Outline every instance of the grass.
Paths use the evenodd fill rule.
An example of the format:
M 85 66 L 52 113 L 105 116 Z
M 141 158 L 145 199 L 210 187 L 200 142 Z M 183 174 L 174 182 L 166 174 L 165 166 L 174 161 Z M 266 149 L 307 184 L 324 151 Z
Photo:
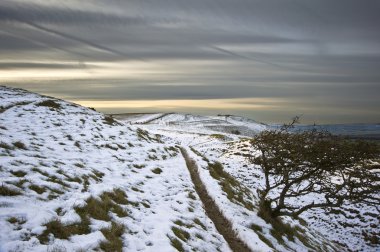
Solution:
M 255 224 L 251 224 L 251 229 L 258 232 L 262 232 L 263 230 L 261 226 Z
M 191 200 L 196 200 L 196 196 L 192 193 L 194 192 L 189 192 L 188 194 L 188 198 L 193 199 Z
M 79 163 L 75 163 L 74 165 L 79 168 L 84 168 L 85 166 L 83 164 Z
M 253 210 L 253 206 L 252 203 L 246 201 L 245 198 L 249 198 L 249 192 L 247 188 L 242 187 L 240 183 L 236 179 L 226 172 L 225 172 L 221 163 L 216 162 L 214 163 L 209 163 L 209 170 L 210 174 L 214 179 L 218 180 L 221 186 L 223 191 L 227 194 L 227 198 L 231 201 L 240 204 L 249 210 Z
M 66 180 L 69 182 L 75 182 L 80 184 L 81 182 L 82 184 L 82 179 L 79 177 L 70 177 L 68 176 Z
M 2 184 L 0 187 L 0 196 L 16 196 L 21 195 L 21 192 L 17 190 L 15 190 L 11 188 L 7 187 L 6 186 Z
M 131 203 L 127 200 L 127 196 L 124 191 L 119 188 L 117 188 L 112 191 L 113 192 L 106 192 L 102 194 L 105 195 L 112 199 L 115 203 L 125 205 Z
M 7 219 L 8 222 L 12 224 L 17 224 L 21 225 L 25 223 L 26 223 L 26 219 L 21 217 L 22 218 L 13 217 L 11 217 Z
M 190 234 L 186 231 L 180 228 L 173 226 L 172 229 L 172 231 L 176 237 L 177 237 L 183 241 L 187 241 L 190 237 Z
M 112 116 L 108 115 L 106 115 L 103 119 L 105 124 L 111 125 L 112 126 L 119 125 L 119 124 Z
M 42 244 L 47 244 L 49 240 L 49 234 L 53 234 L 55 238 L 63 239 L 67 239 L 71 236 L 74 235 L 89 234 L 91 231 L 89 227 L 90 222 L 88 221 L 90 220 L 84 221 L 82 220 L 81 222 L 72 224 L 70 225 L 65 225 L 58 219 L 54 219 L 44 224 L 46 228 L 43 232 L 42 234 L 41 234 L 37 237 Z
M 79 141 L 77 141 L 74 143 L 74 147 L 75 146 L 80 149 L 81 149 L 81 145 L 80 145 Z
M 192 221 L 195 221 L 193 222 L 200 226 L 205 230 L 207 230 L 206 226 L 197 218 L 196 218 Z
M 82 176 L 83 182 L 83 190 L 82 188 L 81 192 L 85 192 L 88 191 L 88 186 L 90 185 L 89 178 L 88 176 L 84 175 Z
M 48 175 L 50 174 L 44 176 L 48 176 L 48 179 L 46 181 L 58 184 L 64 187 L 70 187 L 69 185 L 62 180 L 58 178 L 58 177 L 54 175 Z
M 45 187 L 41 187 L 37 185 L 33 184 L 29 186 L 29 190 L 30 189 L 34 191 L 39 194 L 41 194 L 45 192 L 46 192 L 46 188 Z
M 174 239 L 170 239 L 170 243 L 174 248 L 180 252 L 184 252 L 185 250 L 182 245 L 182 242 L 176 238 L 172 238 Z
M 129 203 L 126 198 L 126 194 L 120 189 L 115 189 L 112 191 L 103 193 L 97 198 L 91 197 L 86 200 L 86 205 L 79 207 L 75 207 L 76 212 L 80 217 L 82 221 L 69 225 L 65 225 L 58 219 L 54 219 L 44 224 L 46 228 L 42 234 L 38 236 L 39 241 L 44 244 L 48 243 L 50 234 L 54 235 L 55 238 L 64 239 L 68 239 L 73 235 L 87 234 L 91 232 L 90 225 L 90 217 L 99 220 L 111 222 L 111 226 L 108 228 L 104 228 L 100 230 L 107 240 L 100 243 L 99 246 L 102 251 L 122 251 L 123 244 L 120 237 L 124 232 L 125 228 L 123 225 L 119 224 L 112 220 L 109 214 L 111 212 L 116 213 L 119 217 L 123 217 L 127 216 L 125 210 L 117 204 L 127 204 Z M 57 209 L 57 214 L 61 213 L 63 209 Z
M 33 168 L 31 169 L 33 172 L 37 172 L 44 176 L 49 177 L 50 176 L 49 173 L 43 171 L 37 168 Z
M 25 144 L 20 141 L 17 141 L 13 143 L 13 146 L 17 147 L 15 148 L 26 150 L 27 149 Z
M 162 173 L 162 169 L 158 168 L 156 168 L 152 170 L 153 173 L 158 174 Z
M 124 225 L 116 223 L 117 222 L 112 222 L 110 228 L 105 228 L 101 229 L 101 231 L 107 240 L 100 243 L 99 245 L 102 250 L 106 252 L 121 252 L 123 247 L 123 242 L 121 238 L 125 230 L 125 229 Z
M 100 180 L 101 182 L 101 180 L 104 176 L 106 174 L 97 170 L 92 170 L 93 174 L 99 179 L 94 179 L 98 181 Z
M 176 238 L 169 239 L 171 240 L 171 245 L 177 250 L 181 252 L 184 252 L 185 251 L 183 247 L 182 242 Z
M 14 185 L 22 189 L 23 188 L 23 184 L 29 181 L 25 179 L 20 179 L 19 181 L 11 183 Z
M 162 142 L 159 138 L 160 135 L 156 135 L 155 134 L 156 138 L 151 136 L 148 132 L 149 131 L 144 130 L 140 128 L 139 127 L 136 131 L 137 135 L 140 140 L 144 140 L 148 142 L 152 141 L 153 142 L 162 143 Z
M 10 171 L 11 174 L 17 177 L 24 177 L 27 173 L 23 171 L 19 170 L 17 171 Z
M 175 224 L 182 227 L 190 228 L 195 227 L 193 225 L 184 223 L 182 220 L 177 220 L 173 222 L 175 223 Z
M 12 150 L 13 148 L 13 147 L 4 142 L 0 142 L 0 148 L 2 148 L 8 150 Z
M 53 100 L 47 100 L 43 101 L 35 105 L 40 106 L 47 107 L 55 109 L 60 109 L 61 107 L 62 106 Z
M 225 140 L 225 136 L 221 134 L 211 134 L 210 137 L 213 138 L 221 140 Z
M 259 207 L 258 216 L 265 220 L 267 223 L 271 224 L 272 228 L 270 232 L 271 234 L 280 244 L 285 245 L 284 237 L 291 241 L 295 241 L 295 237 L 302 242 L 306 246 L 310 248 L 314 248 L 313 247 L 308 239 L 302 234 L 303 230 L 298 226 L 293 227 L 289 224 L 285 223 L 279 218 L 273 218 L 271 214 L 270 206 L 268 206 L 268 203 L 261 203 Z M 257 227 L 253 224 L 251 228 L 258 231 L 257 229 L 262 227 Z
M 110 221 L 111 219 L 109 212 L 113 212 L 120 217 L 124 217 L 128 216 L 127 212 L 121 207 L 113 201 L 120 201 L 118 202 L 128 203 L 125 198 L 121 199 L 122 195 L 121 196 L 119 191 L 115 192 L 106 192 L 100 195 L 100 200 L 94 197 L 91 197 L 86 200 L 86 205 L 82 207 L 75 208 L 76 212 L 81 216 L 89 216 L 97 220 Z
M 133 168 L 134 167 L 138 169 L 140 169 L 145 167 L 147 166 L 143 164 L 139 165 L 137 164 L 133 164 Z

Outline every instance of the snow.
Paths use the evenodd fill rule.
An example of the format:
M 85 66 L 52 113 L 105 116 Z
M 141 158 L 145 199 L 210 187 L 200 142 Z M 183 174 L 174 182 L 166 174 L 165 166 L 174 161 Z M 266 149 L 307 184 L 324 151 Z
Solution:
M 189 192 L 195 193 L 186 165 L 178 150 L 175 146 L 162 143 L 153 135 L 142 136 L 138 134 L 138 127 L 122 124 L 108 125 L 104 119 L 104 115 L 68 102 L 54 99 L 62 108 L 56 109 L 38 105 L 40 102 L 53 99 L 24 91 L 4 87 L 0 87 L 0 130 L 1 142 L 11 146 L 17 141 L 24 143 L 26 149 L 13 148 L 9 149 L 0 148 L 0 174 L 1 184 L 23 192 L 18 196 L 0 196 L 1 211 L 0 218 L 0 251 L 18 250 L 23 251 L 45 251 L 53 248 L 62 247 L 69 251 L 95 249 L 101 241 L 106 239 L 99 229 L 110 226 L 110 222 L 91 219 L 91 234 L 75 235 L 66 240 L 51 237 L 49 244 L 41 244 L 37 238 L 45 229 L 44 223 L 57 218 L 66 225 L 74 223 L 81 220 L 73 208 L 85 205 L 85 200 L 92 196 L 96 197 L 105 191 L 111 191 L 115 188 L 120 188 L 126 192 L 129 201 L 136 202 L 137 206 L 131 205 L 123 206 L 128 212 L 128 217 L 119 217 L 111 212 L 112 220 L 124 224 L 128 230 L 122 237 L 125 251 L 175 251 L 170 240 L 176 236 L 171 229 L 178 219 L 192 227 L 179 227 L 190 232 L 190 239 L 182 244 L 186 250 L 229 251 L 228 245 L 207 216 L 198 197 L 191 200 L 188 196 Z M 25 222 L 21 224 L 12 224 L 8 221 L 13 216 Z M 31 189 L 32 184 L 45 189 L 41 194 Z M 202 222 L 206 230 L 192 222 L 197 218 Z M 15 171 L 22 171 L 27 174 L 22 177 L 14 176 Z M 84 179 L 87 176 L 90 183 L 85 191 Z M 163 173 L 157 174 L 151 171 L 159 167 Z M 196 234 L 204 238 L 203 240 L 196 238 Z M 58 189 L 62 194 L 53 192 Z M 74 180 L 78 177 L 82 182 Z
M 69 251 L 83 250 L 90 251 L 98 249 L 100 242 L 106 240 L 100 229 L 110 227 L 112 222 L 90 218 L 90 234 L 73 235 L 66 239 L 60 239 L 51 235 L 48 244 L 42 244 L 37 237 L 46 229 L 44 224 L 58 218 L 65 226 L 80 222 L 81 218 L 75 209 L 86 205 L 86 200 L 91 196 L 97 198 L 105 192 L 110 192 L 118 188 L 126 193 L 129 204 L 120 206 L 128 215 L 120 218 L 115 212 L 109 212 L 111 221 L 125 225 L 125 231 L 121 237 L 124 251 L 176 251 L 172 244 L 172 239 L 179 239 L 185 251 L 231 251 L 226 240 L 219 234 L 196 192 L 184 159 L 178 147 L 185 148 L 191 158 L 196 161 L 201 179 L 210 195 L 232 225 L 234 232 L 254 251 L 310 251 L 297 237 L 292 241 L 284 237 L 281 243 L 273 234 L 272 226 L 258 216 L 257 188 L 263 184 L 263 175 L 259 167 L 249 163 L 246 157 L 252 154 L 247 138 L 271 127 L 253 120 L 236 116 L 201 116 L 174 113 L 130 114 L 121 114 L 113 116 L 119 121 L 111 122 L 105 115 L 79 105 L 17 89 L 0 86 L 0 183 L 8 188 L 20 191 L 21 195 L 0 197 L 0 251 L 47 251 L 58 249 Z M 282 221 L 302 230 L 303 234 L 314 247 L 326 251 L 355 250 L 376 251 L 380 248 L 371 246 L 362 239 L 361 229 L 379 232 L 379 209 L 365 205 L 345 206 L 345 216 L 330 214 L 320 211 L 308 212 L 301 217 L 309 224 L 303 226 L 299 221 L 288 219 Z M 221 162 L 225 171 L 238 181 L 244 193 L 243 200 L 254 207 L 249 209 L 241 203 L 230 199 L 222 187 L 220 182 L 210 175 L 209 163 Z M 172 227 L 179 228 L 190 234 L 186 242 L 175 235 Z M 61 107 L 40 106 L 41 101 L 52 101 Z M 340 241 L 344 248 L 331 241 Z M 26 147 L 15 144 L 22 142 Z

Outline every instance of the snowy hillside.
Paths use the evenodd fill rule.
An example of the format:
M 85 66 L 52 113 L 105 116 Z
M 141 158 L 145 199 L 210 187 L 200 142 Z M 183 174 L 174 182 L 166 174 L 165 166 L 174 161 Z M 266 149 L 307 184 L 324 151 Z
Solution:
M 228 246 L 205 213 L 192 184 L 187 168 L 178 148 L 173 145 L 164 144 L 160 136 L 150 134 L 138 128 L 125 126 L 97 112 L 63 101 L 26 92 L 26 91 L 0 87 L 0 174 L 1 182 L 0 215 L 0 251 L 44 251 L 64 248 L 68 251 L 87 251 L 98 248 L 107 251 L 119 251 L 122 246 L 127 251 L 175 251 L 175 247 L 186 250 L 229 251 Z
M 155 114 L 122 114 L 114 115 L 115 118 L 134 124 L 144 124 L 155 125 L 170 126 L 170 128 L 176 128 L 179 130 L 182 128 L 188 129 L 190 128 L 198 132 L 200 131 L 210 135 L 210 132 L 219 133 L 224 133 L 236 135 L 253 136 L 261 131 L 269 128 L 267 124 L 260 123 L 250 119 L 242 117 L 230 115 L 206 116 L 202 116 L 189 114 L 169 113 L 164 114 L 160 113 Z
M 250 154 L 246 139 L 269 127 L 252 120 L 234 116 L 218 116 L 210 117 L 179 114 L 122 114 L 111 117 L 72 103 L 20 90 L 0 86 L 0 231 L 0 251 L 224 251 L 345 251 L 354 250 L 377 251 L 379 247 L 369 245 L 357 231 L 375 225 L 371 230 L 378 232 L 379 213 L 369 208 L 346 210 L 352 213 L 344 221 L 350 225 L 347 229 L 339 218 L 332 222 L 336 230 L 332 230 L 329 224 L 329 215 L 322 213 L 302 216 L 303 220 L 283 219 L 283 226 L 275 226 L 258 216 L 258 201 L 255 193 L 263 178 L 259 169 L 248 162 L 246 157 Z M 358 211 L 369 217 L 360 222 L 354 211 Z M 344 236 L 346 230 L 350 231 Z

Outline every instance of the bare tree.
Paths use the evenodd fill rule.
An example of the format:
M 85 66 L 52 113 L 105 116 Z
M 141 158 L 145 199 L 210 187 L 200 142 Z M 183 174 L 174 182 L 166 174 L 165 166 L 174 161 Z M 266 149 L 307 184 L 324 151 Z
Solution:
M 365 202 L 369 204 L 380 204 L 380 174 L 368 165 L 371 159 L 379 158 L 379 146 L 373 143 L 362 141 L 355 141 L 332 135 L 328 132 L 314 129 L 310 130 L 294 132 L 290 130 L 299 118 L 295 118 L 292 123 L 277 130 L 264 131 L 252 140 L 252 146 L 258 153 L 251 158 L 251 162 L 260 166 L 264 174 L 265 184 L 258 192 L 263 207 L 270 212 L 271 217 L 286 216 L 297 217 L 302 213 L 313 208 L 323 208 L 340 207 L 344 203 L 352 203 Z

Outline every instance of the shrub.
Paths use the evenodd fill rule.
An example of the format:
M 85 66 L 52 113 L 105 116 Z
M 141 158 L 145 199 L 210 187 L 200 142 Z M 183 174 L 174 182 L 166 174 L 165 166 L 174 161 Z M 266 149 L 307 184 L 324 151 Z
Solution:
M 369 142 L 350 140 L 335 136 L 328 132 L 315 129 L 297 132 L 290 132 L 296 120 L 292 123 L 284 126 L 280 129 L 263 131 L 251 141 L 254 150 L 258 150 L 259 154 L 251 158 L 252 163 L 260 166 L 265 176 L 265 185 L 258 190 L 262 208 L 269 212 L 272 217 L 285 216 L 297 217 L 302 213 L 313 208 L 323 208 L 340 207 L 344 202 L 353 203 L 365 202 L 371 204 L 379 204 L 380 182 L 380 174 L 374 172 L 365 164 L 371 159 L 379 157 L 379 146 Z M 324 196 L 305 203 L 300 200 L 293 200 L 311 194 Z

